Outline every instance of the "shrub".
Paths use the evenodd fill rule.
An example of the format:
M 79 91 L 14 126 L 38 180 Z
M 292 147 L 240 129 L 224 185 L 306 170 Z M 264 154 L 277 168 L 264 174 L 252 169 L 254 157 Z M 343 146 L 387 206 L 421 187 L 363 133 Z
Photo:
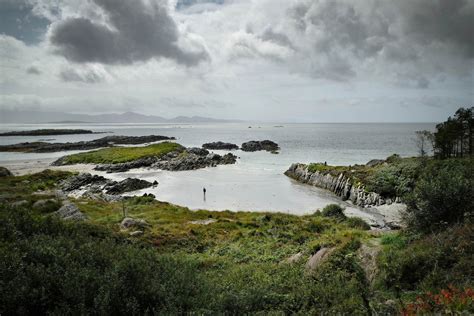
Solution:
M 330 204 L 325 207 L 324 207 L 322 211 L 322 215 L 326 217 L 330 217 L 340 219 L 345 219 L 346 217 L 341 206 L 337 204 Z
M 428 166 L 423 173 L 416 186 L 413 194 L 408 201 L 408 206 L 406 219 L 410 228 L 417 231 L 426 232 L 443 228 L 450 224 L 463 222 L 465 217 L 472 215 L 474 208 L 474 185 L 473 181 L 474 177 L 474 166 L 470 160 L 446 160 L 444 161 L 435 161 Z
M 346 225 L 352 228 L 354 228 L 364 230 L 370 230 L 370 225 L 362 219 L 358 217 L 347 217 L 345 221 Z

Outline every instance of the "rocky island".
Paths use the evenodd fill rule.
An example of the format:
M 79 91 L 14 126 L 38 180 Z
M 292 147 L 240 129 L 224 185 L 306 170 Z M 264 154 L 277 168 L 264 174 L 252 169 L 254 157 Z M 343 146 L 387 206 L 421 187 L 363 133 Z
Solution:
M 202 148 L 206 149 L 215 150 L 236 150 L 240 148 L 235 144 L 219 141 L 215 142 L 202 144 Z
M 106 148 L 95 151 L 76 154 L 62 157 L 51 164 L 55 166 L 67 165 L 83 163 L 92 164 L 97 164 L 95 170 L 109 172 L 125 172 L 132 169 L 149 167 L 150 168 L 174 171 L 191 170 L 208 167 L 213 167 L 222 164 L 232 164 L 236 162 L 237 157 L 230 153 L 223 156 L 217 154 L 211 153 L 205 149 L 199 148 L 186 148 L 176 143 L 165 142 L 142 147 L 118 147 Z
M 272 141 L 268 140 L 264 140 L 262 141 L 252 141 L 246 142 L 241 145 L 241 151 L 252 152 L 264 150 L 267 151 L 274 153 L 278 153 L 277 152 L 280 148 L 278 144 Z
M 63 135 L 86 134 L 95 134 L 104 133 L 102 132 L 94 132 L 90 130 L 78 129 L 37 129 L 39 130 L 21 131 L 14 131 L 2 133 L 0 133 L 0 137 L 5 136 L 46 136 Z
M 0 152 L 14 152 L 37 153 L 42 153 L 77 150 L 89 150 L 106 147 L 112 147 L 116 145 L 135 145 L 156 142 L 166 140 L 173 140 L 176 138 L 167 136 L 155 135 L 151 135 L 147 136 L 109 136 L 89 141 L 85 141 L 66 143 L 31 142 L 19 143 L 20 144 L 4 145 L 0 146 Z

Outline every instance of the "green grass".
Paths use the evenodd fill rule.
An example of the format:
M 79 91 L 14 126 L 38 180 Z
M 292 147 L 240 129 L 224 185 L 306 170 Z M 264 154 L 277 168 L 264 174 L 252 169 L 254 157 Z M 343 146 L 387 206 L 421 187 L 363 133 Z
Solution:
M 98 150 L 70 155 L 64 158 L 64 163 L 69 164 L 77 164 L 81 163 L 92 164 L 98 164 L 107 163 L 112 164 L 128 162 L 142 158 L 157 156 L 158 157 L 177 150 L 181 150 L 184 148 L 180 144 L 169 142 L 161 142 L 163 143 L 154 144 L 142 147 L 118 147 L 106 148 Z

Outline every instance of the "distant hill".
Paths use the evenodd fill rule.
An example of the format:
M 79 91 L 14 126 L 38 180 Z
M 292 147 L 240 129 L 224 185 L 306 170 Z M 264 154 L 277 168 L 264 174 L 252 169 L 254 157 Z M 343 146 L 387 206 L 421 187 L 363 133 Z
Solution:
M 202 123 L 213 122 L 217 123 L 234 122 L 239 122 L 236 120 L 227 120 L 204 117 L 196 116 L 186 117 L 188 116 L 180 116 L 169 119 L 158 116 L 149 115 L 145 115 L 133 112 L 117 113 L 93 115 L 58 112 L 28 111 L 21 111 L 0 109 L 0 123 L 28 123 L 32 124 L 49 123 L 56 123 L 60 124 L 69 123 Z

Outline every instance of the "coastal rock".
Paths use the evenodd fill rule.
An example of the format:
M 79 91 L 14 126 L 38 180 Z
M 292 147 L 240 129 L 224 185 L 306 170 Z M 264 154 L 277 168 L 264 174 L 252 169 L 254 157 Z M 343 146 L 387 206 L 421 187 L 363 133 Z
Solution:
M 265 140 L 261 141 L 252 141 L 246 142 L 241 145 L 241 148 L 243 151 L 252 152 L 264 150 L 271 152 L 275 152 L 275 151 L 279 150 L 279 148 L 278 144 L 272 141 L 268 140 Z
M 165 140 L 172 140 L 176 138 L 157 135 L 150 135 L 148 136 L 109 136 L 89 141 L 84 141 L 69 143 L 28 142 L 10 145 L 4 145 L 0 146 L 0 152 L 24 152 L 41 153 L 65 151 L 76 150 L 88 150 L 106 147 L 112 147 L 115 145 L 133 145 L 149 143 Z M 52 165 L 61 165 L 61 158 Z
M 45 213 L 52 212 L 58 210 L 58 209 L 60 205 L 56 200 L 52 199 L 42 199 L 44 200 L 39 200 L 35 202 L 32 206 L 33 209 L 40 212 Z
M 144 157 L 146 158 L 141 158 L 130 162 L 113 164 L 107 164 L 99 165 L 94 168 L 94 170 L 101 171 L 105 171 L 108 173 L 121 172 L 125 172 L 130 170 L 133 169 L 149 167 L 151 166 L 158 161 L 158 158 L 154 157 Z
M 92 175 L 89 173 L 83 173 L 69 178 L 68 178 L 62 181 L 60 184 L 61 189 L 65 191 L 71 191 L 80 189 L 82 187 L 93 184 L 95 185 L 107 183 L 111 181 L 103 177 L 98 175 Z
M 308 170 L 308 166 L 304 164 L 300 164 L 296 163 L 291 165 L 289 169 L 284 174 L 300 182 L 311 185 L 331 191 L 344 200 L 350 200 L 355 205 L 362 207 L 380 206 L 389 202 L 382 197 L 382 196 L 374 192 L 370 192 L 366 191 L 364 186 L 351 183 L 351 180 L 342 173 L 337 176 L 331 174 L 318 171 L 312 172 Z M 397 197 L 395 200 L 401 202 L 400 198 Z
M 14 175 L 8 170 L 8 169 L 4 167 L 0 167 L 0 177 L 5 177 Z
M 94 134 L 94 132 L 90 130 L 78 129 L 37 129 L 39 130 L 19 131 L 14 131 L 10 132 L 0 133 L 0 137 L 5 136 L 41 136 L 62 135 L 85 134 Z
M 196 147 L 192 147 L 194 148 L 188 148 L 187 147 L 186 152 L 200 156 L 205 156 L 209 154 L 209 151 L 205 149 Z
M 234 154 L 229 153 L 223 156 L 214 153 L 210 153 L 205 156 L 199 155 L 186 151 L 185 153 L 178 155 L 173 156 L 167 155 L 151 166 L 154 168 L 165 170 L 176 171 L 193 170 L 208 167 L 213 167 L 222 164 L 234 164 L 237 158 Z
M 310 257 L 306 264 L 306 269 L 310 271 L 314 270 L 331 255 L 335 248 L 328 248 L 324 247 L 326 248 L 322 248 L 315 253 L 315 254 Z
M 88 219 L 86 215 L 82 213 L 76 205 L 72 203 L 69 203 L 64 205 L 58 210 L 53 214 L 57 215 L 60 219 L 65 220 L 73 220 L 80 221 Z
M 206 143 L 201 146 L 206 149 L 217 150 L 236 150 L 240 148 L 235 144 L 222 142 L 223 141 L 217 141 L 219 142 L 216 142 Z
M 105 189 L 107 194 L 116 195 L 121 194 L 127 192 L 134 191 L 146 188 L 153 186 L 153 183 L 149 182 L 145 180 L 133 178 L 128 178 L 119 182 L 113 182 L 108 184 L 103 188 Z

